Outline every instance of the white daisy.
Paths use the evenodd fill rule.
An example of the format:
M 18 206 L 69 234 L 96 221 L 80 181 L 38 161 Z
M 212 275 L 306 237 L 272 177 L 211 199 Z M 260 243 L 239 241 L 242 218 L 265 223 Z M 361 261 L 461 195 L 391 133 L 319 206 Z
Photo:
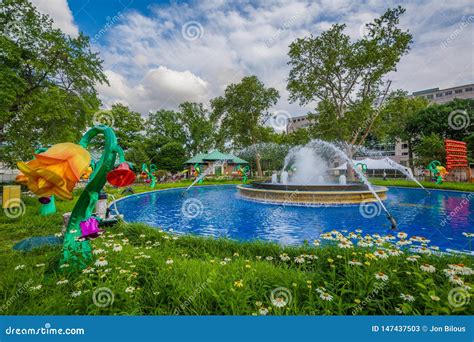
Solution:
M 420 269 L 425 272 L 432 273 L 434 273 L 436 270 L 437 269 L 433 266 L 428 264 L 424 264 L 420 266 Z
M 397 237 L 400 239 L 406 239 L 408 235 L 406 234 L 408 233 L 400 232 L 397 234 Z
M 272 261 L 274 258 L 271 256 L 267 256 L 265 259 L 268 261 Z
M 82 293 L 82 291 L 75 291 L 71 293 L 71 297 L 74 297 L 72 298 L 80 296 Z
M 34 266 L 40 268 L 38 267 L 43 267 L 46 265 L 43 263 L 39 263 L 41 264 L 37 264 Z
M 338 247 L 341 248 L 345 249 L 352 248 L 353 246 L 352 242 L 346 239 L 342 240 L 341 240 L 339 244 L 338 242 Z
M 68 268 L 69 266 L 70 265 L 66 263 L 61 265 L 60 266 L 61 270 L 63 268 Z
M 133 293 L 135 291 L 135 287 L 130 286 L 126 288 L 125 291 L 127 293 Z
M 113 247 L 113 249 L 111 249 L 115 252 L 119 252 L 122 251 L 123 248 L 122 245 L 118 244 L 114 244 Z
M 34 291 L 39 290 L 43 287 L 42 286 L 40 283 L 39 285 L 31 287 L 30 286 L 30 290 Z
M 260 308 L 259 310 L 259 314 L 265 316 L 268 314 L 269 310 L 266 308 Z
M 388 252 L 389 255 L 392 256 L 398 256 L 403 254 L 403 252 L 398 249 L 389 249 Z
M 287 261 L 290 260 L 290 256 L 289 258 L 288 254 L 284 253 L 280 255 L 280 259 L 283 261 Z
M 173 262 L 173 259 L 168 258 L 166 261 L 166 264 L 169 265 L 173 264 L 174 260 Z
M 400 299 L 401 298 L 406 301 L 410 302 L 414 302 L 415 298 L 412 295 L 406 294 L 401 293 L 400 295 Z
M 66 284 L 70 281 L 66 279 L 58 281 L 55 283 L 58 285 L 61 285 Z
M 328 293 L 326 292 L 324 292 L 320 294 L 320 298 L 326 301 L 331 301 L 333 300 L 333 296 L 332 296 Z
M 464 286 L 464 281 L 459 276 L 453 275 L 449 277 L 449 281 L 454 284 L 462 286 L 463 284 Z
M 25 269 L 26 265 L 22 264 L 24 265 L 18 265 L 13 269 L 16 270 L 20 270 Z
M 101 267 L 109 265 L 108 264 L 108 263 L 106 259 L 104 258 L 106 257 L 99 257 L 99 259 L 95 262 L 95 266 Z
M 362 263 L 356 260 L 357 259 L 353 259 L 348 262 L 349 265 L 362 266 Z
M 95 255 L 101 254 L 105 252 L 105 250 L 101 248 L 97 249 L 96 249 L 91 252 Z
M 300 256 L 298 256 L 294 258 L 295 263 L 301 264 L 305 262 L 305 261 L 304 257 Z
M 381 250 L 377 250 L 373 253 L 377 258 L 381 259 L 385 259 L 388 258 L 388 254 L 386 253 L 384 252 L 386 251 Z
M 386 281 L 388 280 L 388 276 L 382 272 L 379 272 L 375 274 L 375 278 L 379 280 Z

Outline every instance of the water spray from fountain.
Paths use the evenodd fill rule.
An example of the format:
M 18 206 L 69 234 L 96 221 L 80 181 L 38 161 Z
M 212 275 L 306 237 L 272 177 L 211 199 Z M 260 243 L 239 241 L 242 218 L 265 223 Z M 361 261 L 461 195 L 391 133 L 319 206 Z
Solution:
M 351 158 L 348 157 L 346 153 L 341 150 L 340 148 L 333 144 L 322 140 L 317 139 L 310 142 L 305 146 L 310 146 L 314 148 L 318 148 L 323 147 L 331 149 L 336 155 L 346 161 L 351 168 L 356 172 L 358 176 L 362 181 L 368 188 L 373 195 L 377 200 L 382 209 L 385 211 L 393 229 L 396 229 L 397 225 L 396 221 L 385 206 L 375 190 L 373 189 L 372 185 L 365 176 L 363 172 L 356 167 Z
M 197 177 L 196 178 L 192 183 L 193 184 L 189 185 L 183 193 L 183 194 L 185 193 L 198 182 L 205 177 L 210 174 L 213 169 L 215 169 L 215 167 L 220 167 L 225 164 L 225 160 L 217 160 L 213 165 L 213 167 L 209 167 Z
M 401 172 L 407 176 L 410 179 L 415 182 L 424 190 L 430 195 L 430 193 L 414 176 L 410 169 L 406 168 L 403 166 L 397 163 L 391 159 L 387 157 L 386 156 L 385 161 L 397 170 Z

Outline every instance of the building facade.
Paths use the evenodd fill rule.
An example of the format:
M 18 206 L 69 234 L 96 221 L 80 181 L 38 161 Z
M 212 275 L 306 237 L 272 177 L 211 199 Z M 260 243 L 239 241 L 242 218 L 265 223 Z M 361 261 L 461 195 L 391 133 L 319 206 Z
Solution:
M 414 97 L 421 97 L 427 99 L 431 103 L 435 103 L 440 104 L 449 102 L 455 99 L 470 99 L 474 98 L 474 84 L 468 84 L 466 85 L 458 86 L 450 88 L 443 89 L 435 88 L 419 91 L 413 92 L 411 96 Z

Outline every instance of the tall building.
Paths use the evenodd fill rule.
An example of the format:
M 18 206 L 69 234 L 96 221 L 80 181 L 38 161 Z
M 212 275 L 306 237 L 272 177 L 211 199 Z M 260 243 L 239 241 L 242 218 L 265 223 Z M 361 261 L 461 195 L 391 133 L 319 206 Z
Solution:
M 453 100 L 457 98 L 460 99 L 470 99 L 474 98 L 474 84 L 468 84 L 466 85 L 443 89 L 435 88 L 413 92 L 411 96 L 414 97 L 422 97 L 426 99 L 430 102 L 439 104 L 448 102 Z

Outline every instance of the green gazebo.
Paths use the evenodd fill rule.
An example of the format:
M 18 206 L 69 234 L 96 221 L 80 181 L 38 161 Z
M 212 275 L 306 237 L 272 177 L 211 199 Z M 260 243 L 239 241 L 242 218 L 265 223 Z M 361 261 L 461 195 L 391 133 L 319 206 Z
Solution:
M 231 154 L 222 153 L 218 150 L 214 150 L 208 153 L 201 153 L 194 156 L 185 162 L 185 163 L 189 169 L 190 173 L 192 173 L 195 164 L 199 164 L 203 170 L 210 168 L 214 168 L 208 175 L 219 176 L 224 175 L 233 176 L 238 175 L 237 169 L 238 165 L 246 165 L 249 163 L 242 159 Z

